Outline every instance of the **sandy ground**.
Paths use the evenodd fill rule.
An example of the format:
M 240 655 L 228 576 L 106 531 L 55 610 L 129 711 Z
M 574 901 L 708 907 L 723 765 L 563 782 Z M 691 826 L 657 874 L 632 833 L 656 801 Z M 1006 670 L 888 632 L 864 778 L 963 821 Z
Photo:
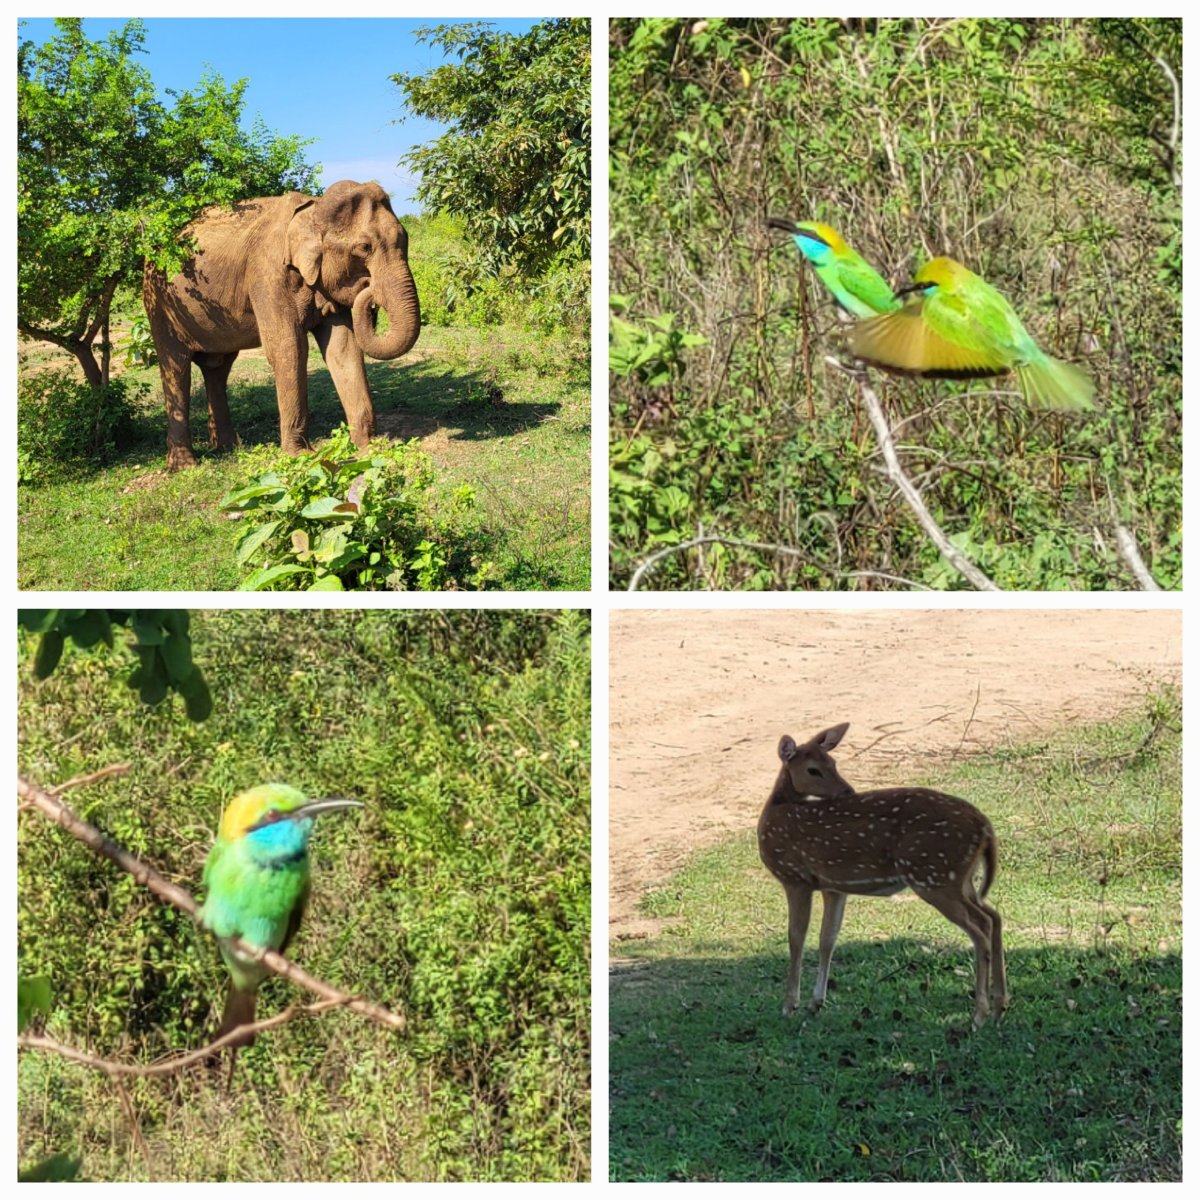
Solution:
M 641 895 L 677 869 L 692 852 L 733 830 L 753 828 L 777 770 L 776 745 L 783 732 L 802 740 L 831 725 L 849 720 L 850 730 L 835 756 L 841 773 L 858 788 L 903 785 L 932 755 L 943 760 L 1003 744 L 1030 741 L 1059 727 L 1102 720 L 1132 706 L 1156 681 L 1180 681 L 1182 665 L 1181 618 L 1176 611 L 1076 610 L 800 611 L 616 611 L 610 619 L 610 934 L 617 938 L 645 936 L 658 924 L 636 911 Z

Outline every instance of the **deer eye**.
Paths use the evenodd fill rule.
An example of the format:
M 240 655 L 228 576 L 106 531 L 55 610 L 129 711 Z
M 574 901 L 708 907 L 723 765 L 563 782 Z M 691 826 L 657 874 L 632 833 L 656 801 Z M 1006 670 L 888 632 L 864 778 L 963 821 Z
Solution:
M 812 776 L 821 777 L 821 771 L 817 768 L 811 766 L 807 768 L 807 773 Z

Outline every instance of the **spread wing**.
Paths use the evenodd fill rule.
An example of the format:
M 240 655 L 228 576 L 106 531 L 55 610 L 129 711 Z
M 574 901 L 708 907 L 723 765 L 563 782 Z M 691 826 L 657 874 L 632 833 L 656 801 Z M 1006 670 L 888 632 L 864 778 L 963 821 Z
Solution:
M 1009 364 L 998 359 L 994 352 L 977 349 L 949 338 L 933 327 L 925 315 L 926 302 L 917 300 L 898 311 L 860 322 L 850 331 L 849 340 L 852 353 L 864 361 L 891 371 L 937 378 L 975 378 L 1005 374 L 1009 369 Z M 944 329 L 947 323 L 937 321 Z

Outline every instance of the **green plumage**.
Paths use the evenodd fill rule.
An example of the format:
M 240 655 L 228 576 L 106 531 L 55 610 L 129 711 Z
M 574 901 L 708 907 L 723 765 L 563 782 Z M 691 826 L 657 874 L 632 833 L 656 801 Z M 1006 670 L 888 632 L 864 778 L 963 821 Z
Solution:
M 901 304 L 886 280 L 843 240 L 831 226 L 816 222 L 796 222 L 783 218 L 768 218 L 767 226 L 791 233 L 798 248 L 842 309 L 853 316 L 862 319 L 899 309 Z
M 1072 411 L 1093 410 L 1095 388 L 1089 376 L 1079 368 L 1049 356 L 1036 344 L 1004 297 L 990 285 L 957 262 L 944 257 L 931 260 L 915 273 L 913 287 L 901 290 L 918 293 L 920 298 L 889 314 L 862 321 L 850 332 L 850 346 L 856 357 L 889 370 L 937 378 L 972 378 L 1002 375 L 1014 370 L 1026 401 L 1036 406 Z

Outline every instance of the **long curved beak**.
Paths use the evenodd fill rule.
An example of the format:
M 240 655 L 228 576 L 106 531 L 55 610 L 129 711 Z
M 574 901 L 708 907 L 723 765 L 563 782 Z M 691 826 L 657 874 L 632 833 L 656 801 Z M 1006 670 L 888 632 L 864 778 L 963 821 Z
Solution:
M 342 798 L 324 798 L 309 802 L 287 813 L 288 817 L 294 819 L 308 817 L 315 817 L 324 813 L 348 809 L 366 807 L 363 803 L 355 800 Z
M 789 219 L 774 217 L 768 217 L 766 221 L 767 227 L 782 230 L 794 236 L 797 231 L 795 222 Z

